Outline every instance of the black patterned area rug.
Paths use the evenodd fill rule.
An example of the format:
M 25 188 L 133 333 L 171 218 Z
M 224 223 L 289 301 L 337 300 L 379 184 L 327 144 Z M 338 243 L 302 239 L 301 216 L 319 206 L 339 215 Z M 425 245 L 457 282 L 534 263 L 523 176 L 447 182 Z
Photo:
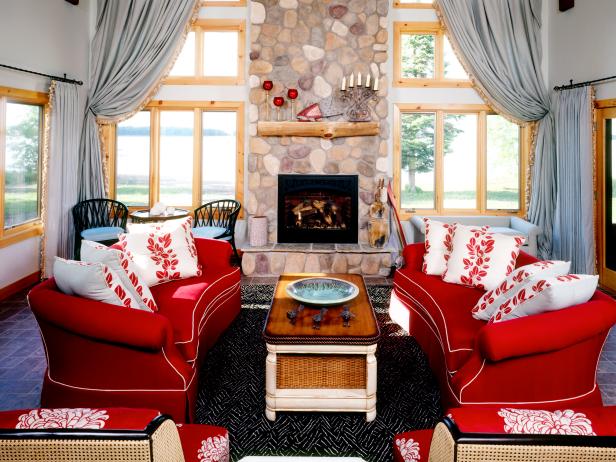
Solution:
M 197 422 L 226 427 L 230 432 L 231 457 L 234 462 L 248 455 L 359 457 L 368 462 L 392 461 L 393 435 L 404 431 L 433 427 L 440 415 L 439 394 L 436 382 L 428 366 L 427 359 L 416 342 L 394 323 L 387 313 L 390 288 L 383 286 L 368 286 L 368 292 L 376 312 L 382 333 L 377 352 L 378 379 L 377 390 L 377 418 L 368 424 L 363 413 L 293 413 L 277 412 L 275 423 L 267 420 L 264 413 L 265 367 L 266 349 L 261 333 L 274 290 L 274 285 L 253 284 L 242 286 L 242 310 L 237 319 L 209 353 L 202 371 L 197 407 Z

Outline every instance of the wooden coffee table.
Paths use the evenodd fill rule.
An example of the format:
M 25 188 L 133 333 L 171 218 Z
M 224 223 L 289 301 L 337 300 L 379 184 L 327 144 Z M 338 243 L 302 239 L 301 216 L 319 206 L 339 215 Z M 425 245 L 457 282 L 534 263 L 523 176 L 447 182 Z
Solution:
M 277 411 L 365 412 L 367 422 L 376 418 L 377 364 L 375 354 L 380 331 L 362 276 L 351 274 L 282 274 L 279 279 L 263 333 L 268 352 L 266 360 L 266 415 L 269 420 L 275 420 Z M 291 324 L 286 313 L 300 305 L 286 294 L 286 285 L 295 280 L 313 276 L 336 277 L 356 284 L 360 290 L 359 295 L 347 304 L 354 315 L 349 327 L 344 327 L 340 314 L 343 307 L 329 307 L 319 329 L 314 329 L 312 315 L 319 313 L 318 309 L 306 307 L 298 314 L 295 325 Z

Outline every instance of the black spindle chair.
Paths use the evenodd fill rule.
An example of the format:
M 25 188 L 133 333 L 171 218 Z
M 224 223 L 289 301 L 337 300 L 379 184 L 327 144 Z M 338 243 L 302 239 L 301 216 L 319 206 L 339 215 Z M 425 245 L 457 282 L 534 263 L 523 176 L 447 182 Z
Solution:
M 73 207 L 72 211 L 75 230 L 75 249 L 74 247 L 75 258 L 79 259 L 80 253 L 81 240 L 85 239 L 98 242 L 107 245 L 117 242 L 119 234 L 125 232 L 128 215 L 128 209 L 126 205 L 118 201 L 107 199 L 89 199 L 80 202 Z
M 195 210 L 194 215 L 193 234 L 197 237 L 204 237 L 229 241 L 232 246 L 235 258 L 239 263 L 239 256 L 236 248 L 234 236 L 236 222 L 242 205 L 237 201 L 228 199 L 226 200 L 218 200 L 206 203 Z

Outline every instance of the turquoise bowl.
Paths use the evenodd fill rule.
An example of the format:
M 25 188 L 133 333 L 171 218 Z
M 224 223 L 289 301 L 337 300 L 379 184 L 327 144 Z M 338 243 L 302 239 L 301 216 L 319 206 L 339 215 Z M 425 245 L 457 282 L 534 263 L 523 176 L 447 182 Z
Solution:
M 354 284 L 337 278 L 319 277 L 314 277 L 297 280 L 287 285 L 286 290 L 287 294 L 292 298 L 305 305 L 320 306 L 327 306 L 340 305 L 353 299 L 359 294 L 359 288 Z

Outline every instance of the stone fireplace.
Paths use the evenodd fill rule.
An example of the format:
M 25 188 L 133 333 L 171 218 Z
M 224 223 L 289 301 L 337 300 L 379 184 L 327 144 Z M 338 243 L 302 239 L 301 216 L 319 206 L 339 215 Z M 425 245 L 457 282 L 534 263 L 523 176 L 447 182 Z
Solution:
M 357 175 L 294 175 L 284 174 L 278 176 L 278 222 L 277 226 L 278 234 L 277 239 L 278 243 L 357 243 L 358 235 L 358 182 Z
M 249 86 L 249 144 L 244 205 L 249 227 L 251 216 L 264 215 L 268 220 L 268 245 L 264 248 L 244 248 L 243 270 L 246 275 L 279 274 L 283 272 L 352 272 L 366 274 L 387 274 L 392 256 L 384 249 L 371 249 L 368 244 L 367 219 L 379 179 L 387 176 L 389 134 L 386 66 L 388 42 L 387 19 L 390 0 L 252 0 L 251 7 Z M 339 86 L 344 75 L 361 73 L 379 81 L 377 98 L 370 102 L 371 119 L 379 124 L 378 134 L 371 136 L 352 136 L 329 139 L 303 136 L 260 136 L 257 123 L 277 114 L 271 104 L 274 96 L 287 97 L 288 88 L 298 89 L 297 111 L 317 102 L 330 122 L 344 121 L 338 113 L 344 108 Z M 282 210 L 278 192 L 283 178 L 312 175 L 316 177 L 353 176 L 357 182 L 356 214 L 347 236 L 339 240 L 328 237 L 327 229 L 297 230 L 296 237 L 288 238 L 280 217 L 292 219 L 287 210 Z M 308 210 L 313 227 L 323 226 L 325 218 L 320 211 Z M 322 200 L 338 207 L 344 203 L 312 197 L 310 207 L 318 209 Z M 263 80 L 271 80 L 273 84 L 267 110 L 267 96 L 262 87 Z M 284 120 L 289 120 L 291 111 L 287 101 L 282 109 Z

